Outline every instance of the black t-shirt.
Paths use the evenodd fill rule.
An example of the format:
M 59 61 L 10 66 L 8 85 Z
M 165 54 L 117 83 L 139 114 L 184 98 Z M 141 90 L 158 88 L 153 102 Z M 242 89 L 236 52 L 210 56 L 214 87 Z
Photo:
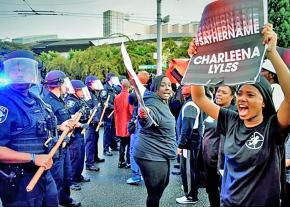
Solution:
M 283 145 L 287 136 L 287 130 L 281 130 L 278 125 L 277 115 L 275 114 L 256 127 L 249 128 L 245 126 L 243 120 L 239 119 L 239 114 L 233 111 L 221 108 L 219 114 L 217 129 L 225 136 L 224 150 L 225 156 L 225 168 L 222 183 L 221 198 L 223 206 L 279 206 L 280 190 L 281 186 L 280 181 L 280 168 L 281 158 L 280 145 Z

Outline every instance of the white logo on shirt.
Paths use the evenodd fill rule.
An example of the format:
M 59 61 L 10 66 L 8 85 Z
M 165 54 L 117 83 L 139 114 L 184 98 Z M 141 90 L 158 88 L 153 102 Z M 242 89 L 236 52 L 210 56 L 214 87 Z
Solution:
M 260 149 L 262 147 L 264 140 L 263 134 L 262 136 L 259 132 L 255 132 L 250 138 L 250 139 L 246 141 L 246 146 L 250 149 Z
M 7 119 L 8 113 L 8 109 L 6 107 L 2 106 L 0 106 L 0 123 L 2 123 Z

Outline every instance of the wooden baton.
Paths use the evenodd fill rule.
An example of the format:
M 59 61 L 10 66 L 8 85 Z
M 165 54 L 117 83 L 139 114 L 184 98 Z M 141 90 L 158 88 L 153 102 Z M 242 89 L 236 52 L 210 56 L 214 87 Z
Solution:
M 108 102 L 109 102 L 110 95 L 109 94 L 104 104 L 104 106 L 100 119 L 96 129 L 96 133 L 98 131 L 101 125 L 102 121 L 105 111 L 108 106 Z
M 26 189 L 27 192 L 31 192 L 34 188 L 41 176 L 44 172 L 45 171 L 45 167 L 41 166 L 42 167 L 39 167 L 37 171 L 27 186 Z M 48 154 L 50 159 L 51 158 L 52 158 L 60 146 L 66 136 L 70 130 L 67 126 L 64 131 L 62 133 L 55 145 Z M 77 123 L 82 115 L 81 111 L 76 113 L 76 118 L 74 120 L 75 123 Z

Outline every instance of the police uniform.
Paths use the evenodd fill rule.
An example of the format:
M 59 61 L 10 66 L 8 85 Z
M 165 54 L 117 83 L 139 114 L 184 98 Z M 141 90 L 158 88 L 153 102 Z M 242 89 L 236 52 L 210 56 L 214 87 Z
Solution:
M 9 148 L 16 151 L 37 154 L 46 154 L 47 152 L 44 144 L 48 137 L 52 126 L 52 120 L 48 120 L 48 117 L 52 118 L 48 112 L 44 103 L 38 98 L 30 92 L 25 96 L 8 87 L 0 90 L 0 146 Z M 34 175 L 38 168 L 38 167 L 31 163 L 19 164 L 6 164 L 0 163 L 0 170 L 8 175 L 15 172 L 16 176 L 12 180 L 1 176 L 0 183 L 0 196 L 3 206 L 58 206 L 57 191 L 56 185 L 51 175 L 50 170 L 45 171 L 34 188 L 33 192 L 26 192 L 26 187 Z
M 68 147 L 67 146 L 65 147 L 60 149 L 59 156 L 57 159 L 54 159 L 54 163 L 51 169 L 51 172 L 55 181 L 57 185 L 58 192 L 59 204 L 65 206 L 72 203 L 74 201 L 73 200 L 70 196 L 71 173 L 72 171 L 71 165 L 70 154 Z M 42 99 L 53 108 L 52 109 L 57 118 L 57 124 L 59 125 L 70 118 L 71 117 L 69 112 L 63 100 L 51 92 L 47 92 L 49 93 Z M 58 135 L 60 136 L 62 132 L 60 131 L 59 130 Z
M 96 133 L 96 127 L 99 121 L 99 120 L 102 110 L 96 95 L 95 95 L 94 91 L 93 91 L 89 89 L 90 94 L 92 98 L 88 102 L 87 100 L 87 104 L 90 109 L 90 111 L 93 111 L 97 106 L 97 111 L 85 134 L 86 161 L 85 161 L 87 169 L 93 166 L 94 166 L 95 157 L 97 162 L 102 159 L 98 158 L 98 144 L 99 134 L 98 130 Z M 95 171 L 99 171 L 97 167 Z
M 84 176 L 83 178 L 82 173 L 84 167 L 85 151 L 85 147 L 84 136 L 81 134 L 82 128 L 75 128 L 73 134 L 71 138 L 69 147 L 70 153 L 71 162 L 72 170 L 72 181 L 73 183 L 85 181 L 90 181 L 88 180 L 84 180 Z M 71 114 L 75 114 L 77 112 L 84 106 L 85 102 L 79 99 L 74 95 L 70 94 L 65 99 L 65 101 L 68 107 L 68 109 Z M 88 117 L 88 113 L 84 113 L 81 118 L 79 122 L 85 124 Z
M 100 96 L 101 96 L 102 101 L 103 105 L 109 94 L 110 96 L 108 106 L 105 112 L 104 117 L 104 126 L 103 143 L 103 147 L 104 155 L 110 155 L 109 148 L 110 147 L 115 150 L 117 149 L 117 143 L 115 139 L 115 133 L 114 116 L 108 117 L 112 112 L 114 109 L 114 99 L 116 95 L 120 93 L 122 87 L 118 86 L 111 86 L 107 81 L 104 85 L 104 90 L 102 91 Z

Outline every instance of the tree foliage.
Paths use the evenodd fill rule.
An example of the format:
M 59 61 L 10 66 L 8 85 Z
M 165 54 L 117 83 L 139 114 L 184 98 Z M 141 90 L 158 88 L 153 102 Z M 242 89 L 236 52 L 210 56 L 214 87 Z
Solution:
M 288 48 L 290 47 L 290 1 L 288 0 L 269 0 L 268 4 L 269 10 L 268 9 L 269 18 L 269 22 L 273 24 L 275 32 L 278 34 L 278 46 Z
M 72 50 L 68 52 L 67 57 L 62 56 L 60 53 L 51 51 L 47 53 L 43 53 L 39 56 L 48 71 L 56 69 L 62 70 L 72 78 L 70 79 L 80 79 L 84 80 L 86 76 L 90 74 L 95 75 L 100 79 L 103 80 L 108 72 L 113 72 L 117 75 L 126 75 L 127 73 L 124 65 L 122 55 L 121 57 L 120 45 L 107 45 L 97 46 L 93 46 L 83 51 L 74 51 Z M 125 44 L 132 63 L 133 67 L 137 72 L 139 65 L 151 65 L 156 64 L 156 60 L 153 57 L 153 53 L 156 52 L 156 42 L 130 41 Z M 187 57 L 187 49 L 191 38 L 184 38 L 181 42 L 177 43 L 171 39 L 167 40 L 163 42 L 163 63 L 168 64 L 172 58 L 183 58 Z

